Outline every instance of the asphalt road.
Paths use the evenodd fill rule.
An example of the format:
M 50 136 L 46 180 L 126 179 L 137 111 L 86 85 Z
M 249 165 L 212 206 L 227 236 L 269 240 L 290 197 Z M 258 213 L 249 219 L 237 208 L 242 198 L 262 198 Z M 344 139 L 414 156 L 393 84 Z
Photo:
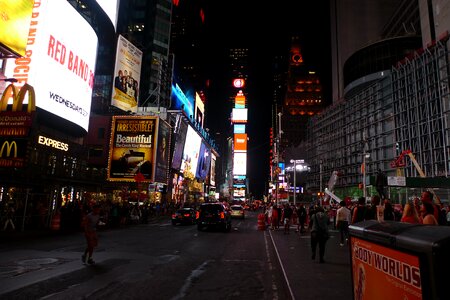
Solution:
M 352 294 L 349 251 L 347 246 L 340 247 L 335 230 L 331 232 L 324 264 L 311 260 L 309 235 L 300 235 L 291 230 L 290 234 L 285 234 L 281 231 L 257 230 L 257 213 L 251 211 L 245 220 L 233 219 L 233 229 L 228 233 L 214 230 L 198 231 L 195 225 L 173 226 L 168 218 L 156 223 L 131 226 L 126 228 L 99 231 L 100 241 L 94 256 L 96 264 L 92 266 L 83 265 L 80 258 L 85 246 L 84 236 L 80 233 L 61 235 L 31 237 L 0 242 L 0 299 L 232 299 L 352 299 Z

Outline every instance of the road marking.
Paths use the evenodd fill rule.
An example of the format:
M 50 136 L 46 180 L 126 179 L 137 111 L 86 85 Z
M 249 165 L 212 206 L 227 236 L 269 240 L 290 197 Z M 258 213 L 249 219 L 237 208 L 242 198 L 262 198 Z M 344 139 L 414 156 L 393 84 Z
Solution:
M 272 242 L 276 252 L 279 263 L 283 272 L 284 277 L 292 300 L 295 300 L 295 298 L 292 290 L 286 273 L 281 259 L 277 248 L 272 235 L 271 231 L 269 231 L 269 234 L 271 238 Z
M 273 300 L 277 300 L 278 298 L 278 293 L 277 291 L 278 289 L 275 282 L 273 272 L 273 267 L 272 263 L 270 259 L 268 242 L 267 240 L 267 236 L 268 235 L 264 234 L 265 247 L 267 259 L 268 267 L 269 265 L 269 270 L 271 271 L 272 279 L 272 290 L 274 294 L 273 296 Z
M 210 261 L 205 261 L 198 267 L 195 270 L 194 269 L 186 280 L 184 285 L 182 287 L 177 295 L 172 298 L 172 300 L 174 300 L 183 299 L 186 295 L 186 293 L 189 288 L 192 284 L 194 280 L 201 276 L 206 270 L 206 266 L 208 265 Z

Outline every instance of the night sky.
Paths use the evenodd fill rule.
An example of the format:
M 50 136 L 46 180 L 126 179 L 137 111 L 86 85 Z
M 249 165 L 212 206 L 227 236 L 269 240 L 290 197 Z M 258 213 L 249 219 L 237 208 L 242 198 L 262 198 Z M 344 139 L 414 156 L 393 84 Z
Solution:
M 329 12 L 328 1 L 323 0 L 311 1 L 270 1 L 262 2 L 229 0 L 231 1 L 207 1 L 205 24 L 207 28 L 208 49 L 209 56 L 210 88 L 207 106 L 207 127 L 213 132 L 227 133 L 230 127 L 229 115 L 231 111 L 232 104 L 228 100 L 230 92 L 231 78 L 225 78 L 224 71 L 227 55 L 226 49 L 233 47 L 248 47 L 250 64 L 248 84 L 246 88 L 249 113 L 247 131 L 249 136 L 247 174 L 250 180 L 250 190 L 257 199 L 261 199 L 263 194 L 267 194 L 267 183 L 270 177 L 269 170 L 269 131 L 271 124 L 272 94 L 271 84 L 272 80 L 271 65 L 274 55 L 279 53 L 288 56 L 291 36 L 295 35 L 300 37 L 305 64 L 317 71 L 324 86 L 324 103 L 331 103 L 331 61 L 329 25 Z

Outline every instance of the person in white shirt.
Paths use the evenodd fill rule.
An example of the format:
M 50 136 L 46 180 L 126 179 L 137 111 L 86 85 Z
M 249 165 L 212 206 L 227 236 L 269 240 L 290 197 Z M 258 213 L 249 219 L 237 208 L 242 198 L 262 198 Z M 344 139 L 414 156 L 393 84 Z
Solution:
M 340 205 L 340 207 L 337 211 L 336 216 L 337 226 L 339 230 L 340 234 L 340 246 L 344 246 L 344 240 L 348 242 L 349 232 L 348 228 L 351 218 L 351 211 L 346 207 L 346 203 L 345 201 L 341 201 L 339 205 Z

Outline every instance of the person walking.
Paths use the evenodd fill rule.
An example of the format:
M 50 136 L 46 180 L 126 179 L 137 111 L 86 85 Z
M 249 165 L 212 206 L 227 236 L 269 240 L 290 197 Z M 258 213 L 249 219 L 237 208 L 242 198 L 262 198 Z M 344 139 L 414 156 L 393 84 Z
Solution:
M 316 256 L 317 244 L 319 247 L 319 263 L 325 263 L 324 258 L 326 243 L 329 238 L 329 234 L 328 225 L 329 221 L 327 216 L 324 212 L 323 207 L 319 206 L 315 209 L 315 213 L 311 217 L 310 221 L 311 231 L 311 242 L 312 256 L 312 260 L 315 260 Z
M 97 226 L 99 222 L 100 218 L 100 205 L 96 204 L 93 207 L 91 212 L 86 215 L 84 223 L 84 233 L 86 240 L 87 246 L 82 257 L 82 262 L 85 264 L 91 265 L 95 263 L 93 259 L 93 254 L 94 248 L 98 246 Z
M 272 206 L 271 219 L 271 229 L 273 230 L 277 230 L 279 226 L 279 217 L 278 210 L 275 204 Z
M 340 207 L 337 211 L 336 215 L 337 227 L 340 233 L 340 246 L 344 246 L 344 241 L 348 243 L 349 232 L 348 228 L 351 218 L 351 212 L 346 206 L 346 201 L 342 201 L 339 203 Z
M 298 219 L 298 223 L 297 230 L 296 232 L 303 233 L 305 232 L 305 224 L 307 216 L 307 212 L 306 209 L 302 203 L 300 203 L 297 210 Z
M 289 204 L 285 204 L 284 206 L 283 213 L 284 235 L 285 234 L 289 234 L 290 232 L 290 226 L 292 215 L 293 215 L 293 211 L 290 205 Z

